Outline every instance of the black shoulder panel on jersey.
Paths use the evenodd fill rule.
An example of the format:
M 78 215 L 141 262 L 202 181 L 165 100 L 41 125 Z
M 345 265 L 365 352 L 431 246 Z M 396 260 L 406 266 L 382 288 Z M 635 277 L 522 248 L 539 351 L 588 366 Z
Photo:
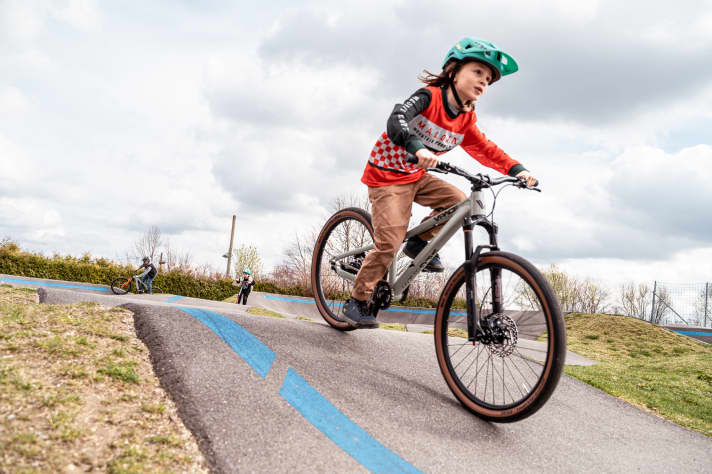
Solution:
M 428 107 L 432 99 L 430 91 L 422 87 L 412 95 L 402 104 L 396 104 L 387 122 L 387 136 L 393 143 L 399 146 L 405 147 L 411 135 L 408 125 L 409 122 Z

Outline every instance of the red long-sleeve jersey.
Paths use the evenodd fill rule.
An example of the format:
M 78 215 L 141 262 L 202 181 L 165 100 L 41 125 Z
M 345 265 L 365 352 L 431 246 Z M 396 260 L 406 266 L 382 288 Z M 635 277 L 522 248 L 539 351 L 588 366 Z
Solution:
M 451 110 L 447 103 L 446 89 L 430 86 L 418 90 L 403 104 L 397 104 L 388 120 L 387 131 L 382 133 L 372 150 L 361 180 L 367 186 L 381 186 L 410 183 L 419 180 L 426 171 L 406 162 L 406 154 L 415 154 L 420 148 L 426 148 L 439 155 L 459 146 L 479 162 L 504 174 L 515 175 L 525 169 L 520 163 L 510 157 L 476 127 L 477 118 L 475 112 L 459 112 Z

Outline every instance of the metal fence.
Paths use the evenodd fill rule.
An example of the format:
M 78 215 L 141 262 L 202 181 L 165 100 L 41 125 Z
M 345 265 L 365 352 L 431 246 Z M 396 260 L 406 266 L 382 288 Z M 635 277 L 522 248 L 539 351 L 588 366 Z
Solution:
M 650 311 L 650 321 L 657 319 L 661 325 L 685 325 L 705 327 L 712 327 L 712 283 L 700 283 L 684 284 L 655 281 L 653 286 L 652 303 Z

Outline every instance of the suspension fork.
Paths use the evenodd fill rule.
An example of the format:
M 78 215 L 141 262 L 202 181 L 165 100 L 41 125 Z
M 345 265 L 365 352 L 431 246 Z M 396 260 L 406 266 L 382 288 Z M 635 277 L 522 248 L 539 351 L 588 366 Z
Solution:
M 496 227 L 485 220 L 483 221 L 479 220 L 475 223 L 470 216 L 464 219 L 463 229 L 464 233 L 466 260 L 465 265 L 466 289 L 466 298 L 468 341 L 474 342 L 481 338 L 484 333 L 481 326 L 480 309 L 477 303 L 477 287 L 476 276 L 478 267 L 477 264 L 482 249 L 486 248 L 492 250 L 497 250 Z M 473 253 L 473 245 L 472 230 L 476 224 L 482 226 L 488 231 L 490 238 L 490 245 L 478 245 Z M 491 274 L 493 293 L 493 303 L 496 308 L 501 308 L 501 297 L 499 271 L 496 271 L 497 275 L 492 275 L 495 270 L 491 270 Z

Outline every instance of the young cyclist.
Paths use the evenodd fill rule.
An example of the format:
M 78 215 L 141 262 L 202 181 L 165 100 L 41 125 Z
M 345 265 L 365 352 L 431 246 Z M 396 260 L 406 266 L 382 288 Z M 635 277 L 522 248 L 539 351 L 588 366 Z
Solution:
M 251 278 L 251 272 L 249 268 L 244 268 L 243 270 L 242 279 L 236 279 L 233 285 L 240 286 L 240 290 L 236 299 L 235 303 L 239 304 L 241 300 L 243 305 L 246 305 L 247 299 L 252 288 L 256 284 L 252 276 Z
M 369 199 L 372 205 L 372 222 L 374 229 L 374 248 L 366 257 L 356 277 L 350 299 L 343 305 L 342 318 L 352 327 L 373 328 L 379 325 L 368 309 L 368 299 L 378 281 L 382 278 L 406 235 L 413 202 L 432 208 L 432 213 L 426 219 L 464 200 L 466 195 L 454 186 L 426 172 L 437 165 L 437 156 L 459 146 L 479 162 L 500 172 L 523 179 L 528 186 L 534 186 L 537 180 L 517 161 L 511 158 L 486 137 L 476 126 L 475 102 L 484 94 L 490 84 L 519 69 L 515 60 L 490 42 L 471 38 L 464 38 L 449 50 L 444 60 L 442 71 L 437 75 L 427 72 L 421 79 L 427 86 L 418 90 L 402 104 L 396 104 L 387 122 L 387 131 L 380 136 L 372 150 L 361 180 L 368 187 Z M 403 253 L 414 259 L 440 228 L 437 227 L 407 241 Z M 423 271 L 441 272 L 445 269 L 436 254 Z M 406 163 L 409 154 L 418 158 L 417 166 Z
M 142 260 L 143 264 L 135 271 L 137 272 L 143 269 L 143 271 L 141 274 L 137 275 L 142 283 L 143 283 L 147 293 L 152 295 L 152 282 L 155 278 L 158 271 L 154 265 L 150 262 L 150 258 L 146 256 Z M 138 293 L 143 291 L 137 288 Z

